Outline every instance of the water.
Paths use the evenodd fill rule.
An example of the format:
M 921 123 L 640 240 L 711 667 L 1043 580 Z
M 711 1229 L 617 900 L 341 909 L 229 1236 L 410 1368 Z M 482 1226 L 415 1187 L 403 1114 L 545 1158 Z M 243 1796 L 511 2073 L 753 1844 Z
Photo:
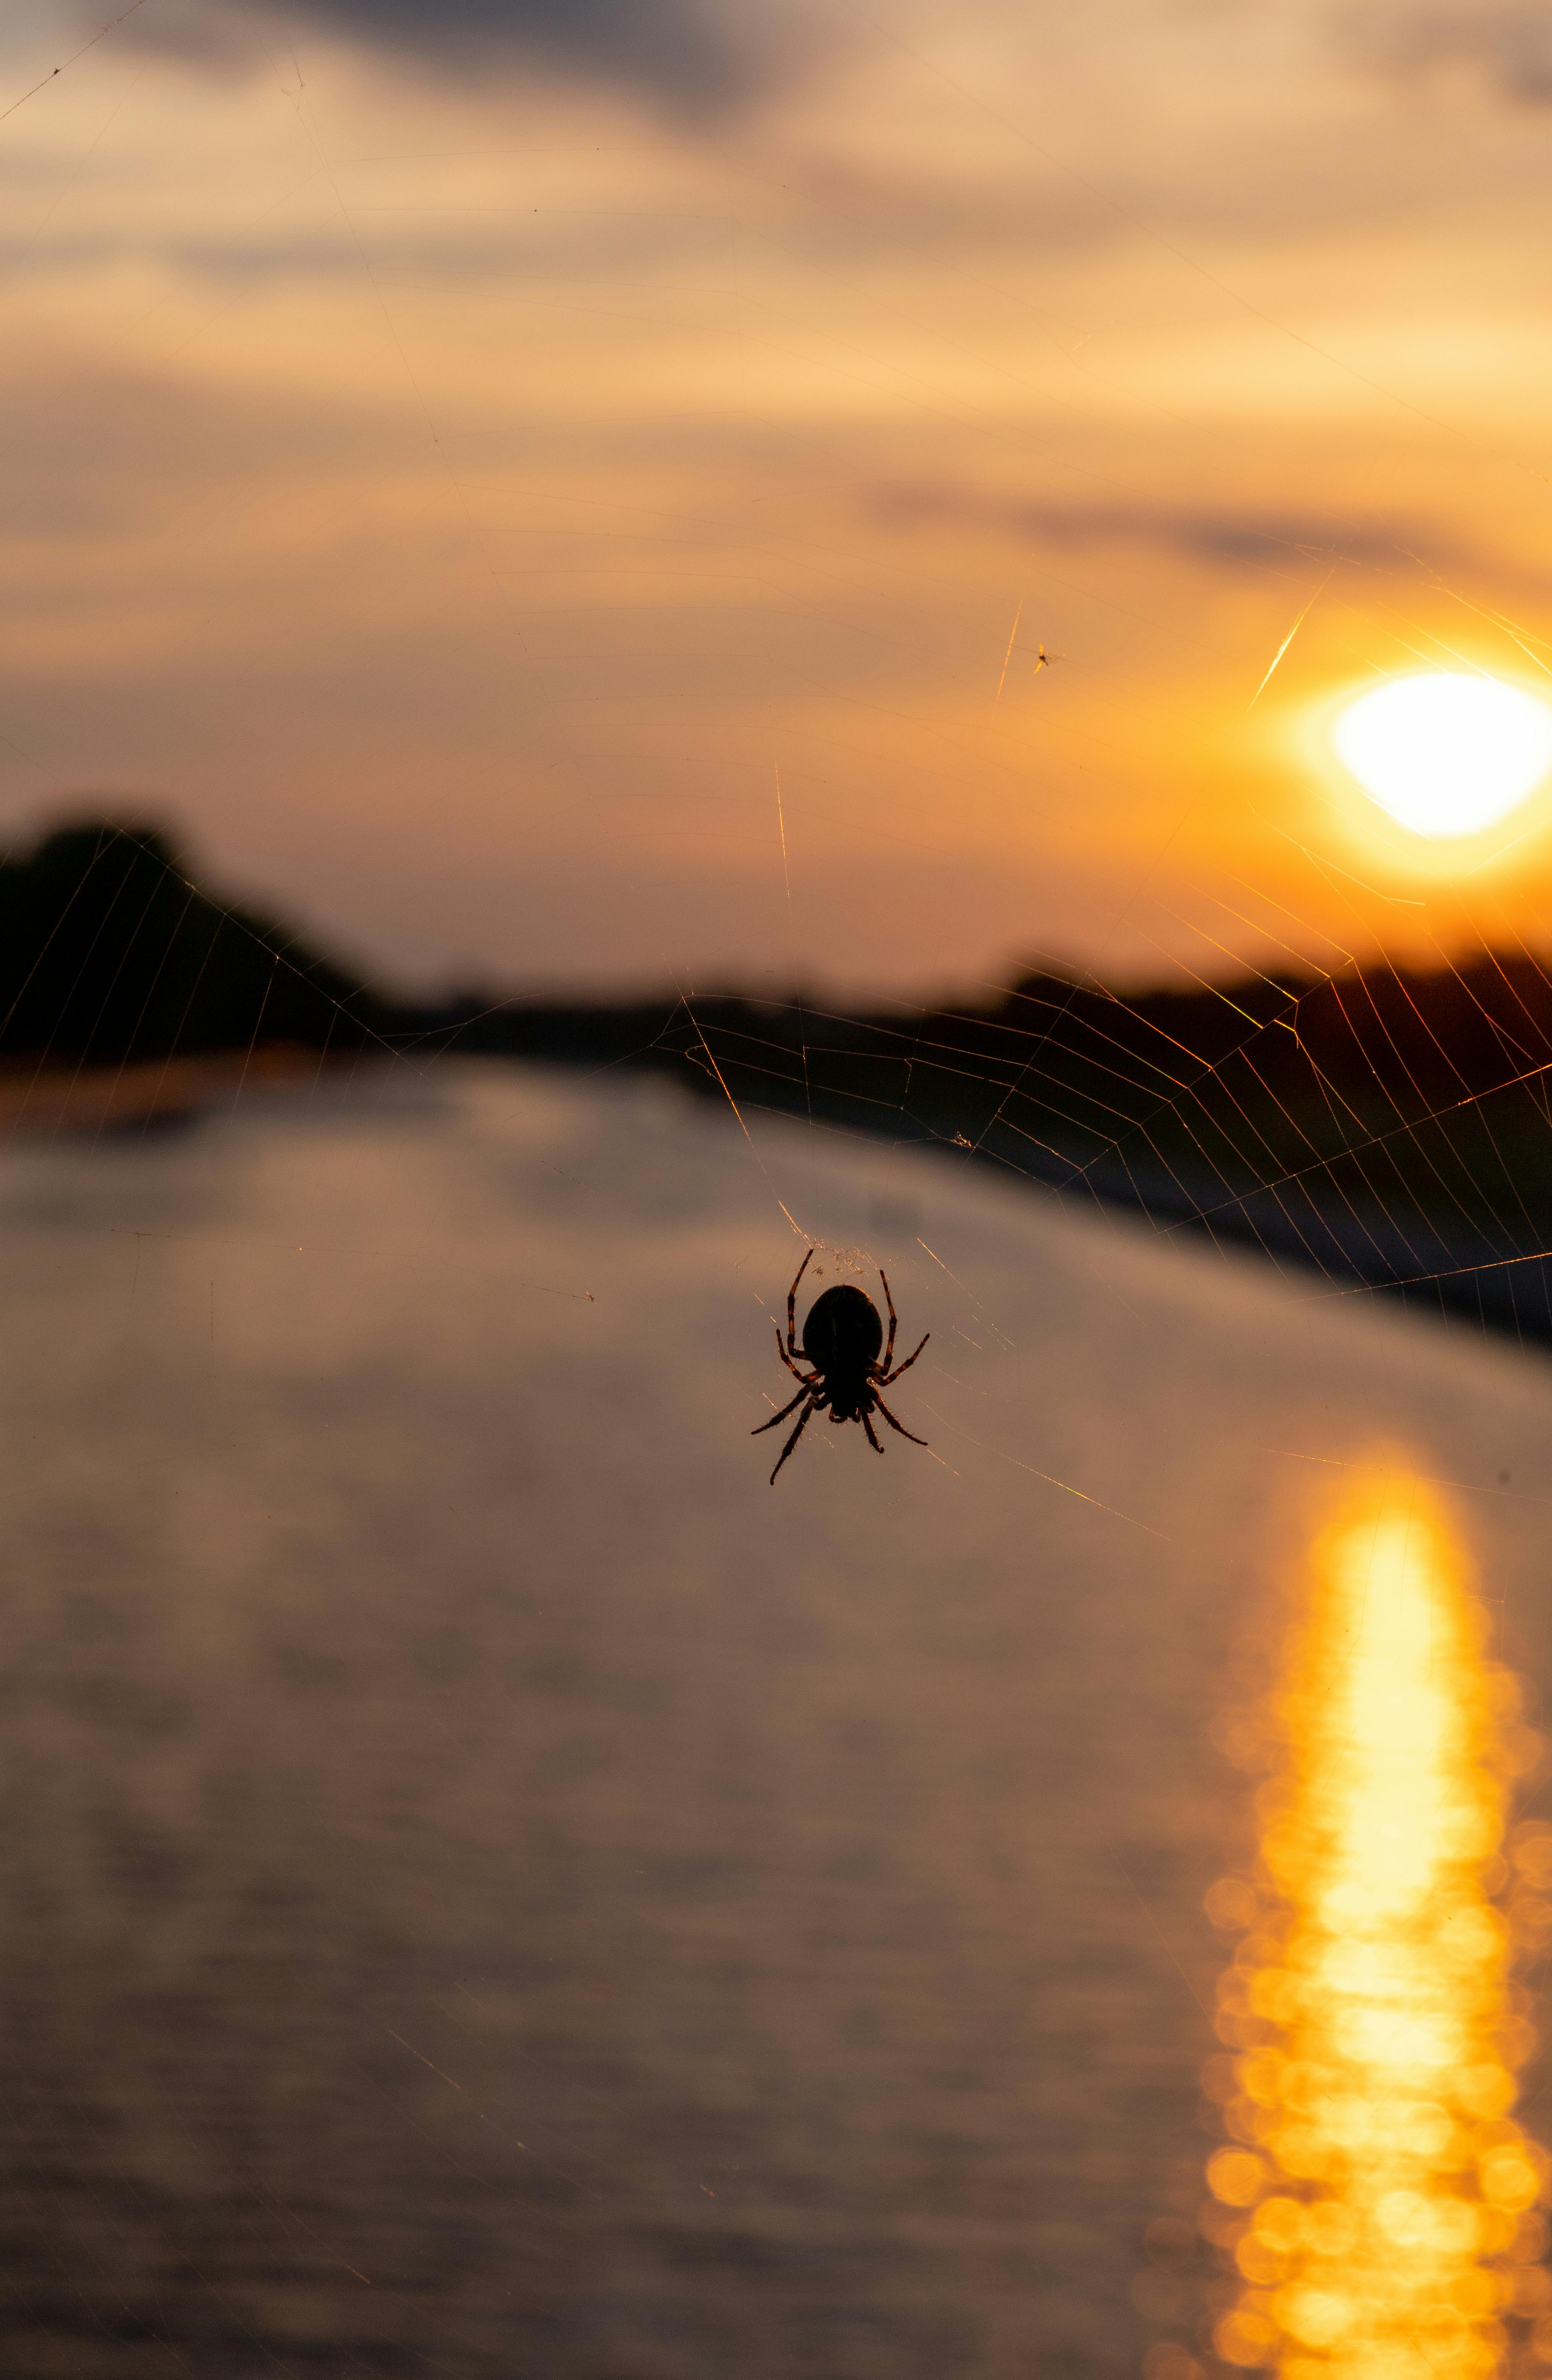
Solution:
M 1459 1500 L 1518 1664 L 1539 1680 L 1549 1367 L 1458 1334 L 1088 1219 L 986 1176 L 780 1123 L 755 1135 L 652 1087 L 455 1069 L 259 1099 L 179 1135 L 9 1149 L 0 1160 L 5 1370 L 4 2053 L 6 2133 L 0 2370 L 32 2375 L 431 2374 L 607 2380 L 1132 2374 L 1150 2338 L 1193 2335 L 1200 2279 L 1146 2266 L 1144 2227 L 1202 2197 L 1198 2084 L 1221 1949 L 1200 1904 L 1243 1825 L 1244 1782 L 1211 1747 L 1231 1653 L 1300 1534 L 1321 1468 L 1391 1434 L 1425 1471 L 1485 1490 Z M 933 1453 L 816 1421 L 771 1492 L 776 1435 L 746 1435 L 786 1394 L 770 1329 L 799 1256 L 777 1194 L 808 1230 L 885 1258 L 908 1345 L 934 1339 L 891 1400 Z

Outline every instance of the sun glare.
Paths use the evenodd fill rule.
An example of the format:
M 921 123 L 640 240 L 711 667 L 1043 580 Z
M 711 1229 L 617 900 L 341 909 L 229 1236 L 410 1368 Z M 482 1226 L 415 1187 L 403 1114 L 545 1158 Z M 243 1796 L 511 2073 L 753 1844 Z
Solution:
M 1526 1824 L 1503 1841 L 1510 1779 L 1535 1756 L 1538 1742 L 1518 1719 L 1516 1682 L 1485 1655 L 1483 1619 L 1446 1519 L 1421 1486 L 1380 1482 L 1318 1546 L 1307 1606 L 1269 1715 L 1278 1768 L 1256 1800 L 1264 1826 L 1255 1878 L 1223 1879 L 1207 1902 L 1218 1922 L 1248 1929 L 1219 1992 L 1219 2033 L 1234 2049 L 1224 2108 L 1232 2143 L 1212 2158 L 1207 2178 L 1219 2207 L 1206 2224 L 1238 2268 L 1239 2296 L 1219 2320 L 1213 2344 L 1229 2364 L 1272 2367 L 1286 2380 L 1482 2380 L 1511 2361 L 1510 2319 L 1529 2325 L 1532 2356 L 1552 2357 L 1546 2224 L 1536 2213 L 1547 2162 L 1512 2118 L 1516 2074 L 1534 2041 L 1510 1970 L 1516 1945 L 1545 1942 L 1552 1919 L 1545 1899 L 1552 1828 Z
M 1422 835 L 1441 838 L 1467 835 L 1491 825 L 1523 800 L 1552 770 L 1552 712 L 1534 697 L 1486 675 L 1455 672 L 1427 672 L 1391 680 L 1347 706 L 1337 720 L 1332 739 L 1340 758 L 1369 795 L 1395 820 Z

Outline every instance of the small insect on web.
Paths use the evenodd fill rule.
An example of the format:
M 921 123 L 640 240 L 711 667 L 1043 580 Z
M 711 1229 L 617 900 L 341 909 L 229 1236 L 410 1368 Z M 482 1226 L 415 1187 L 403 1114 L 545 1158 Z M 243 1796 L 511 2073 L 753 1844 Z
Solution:
M 864 1292 L 851 1284 L 839 1284 L 821 1293 L 806 1317 L 803 1349 L 795 1344 L 795 1296 L 804 1273 L 815 1251 L 810 1246 L 788 1293 L 785 1341 L 778 1324 L 776 1332 L 781 1360 L 801 1383 L 799 1393 L 780 1412 L 750 1433 L 758 1435 L 785 1420 L 800 1403 L 805 1406 L 770 1475 L 771 1486 L 814 1413 L 829 1408 L 832 1423 L 860 1421 L 875 1451 L 884 1451 L 868 1417 L 877 1409 L 894 1431 L 920 1446 L 928 1444 L 902 1427 L 879 1393 L 910 1368 L 931 1336 L 928 1332 L 897 1370 L 891 1368 L 898 1322 L 886 1276 L 879 1270 L 889 1313 L 888 1341 L 881 1363 L 877 1359 L 885 1336 L 877 1308 Z M 798 1361 L 808 1363 L 814 1369 L 805 1375 Z

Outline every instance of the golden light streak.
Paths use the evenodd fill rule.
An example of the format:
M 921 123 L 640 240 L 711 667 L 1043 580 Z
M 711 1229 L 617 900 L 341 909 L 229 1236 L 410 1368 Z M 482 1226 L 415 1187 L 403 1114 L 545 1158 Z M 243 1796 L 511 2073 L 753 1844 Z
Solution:
M 1485 1621 L 1445 1510 L 1426 1485 L 1376 1474 L 1315 1546 L 1306 1603 L 1267 1717 L 1274 1769 L 1257 1797 L 1261 1848 L 1253 1878 L 1222 1878 L 1207 1898 L 1214 1922 L 1243 1935 L 1219 1991 L 1217 2030 L 1236 2055 L 1208 2070 L 1231 2137 L 1206 2168 L 1214 2204 L 1203 2225 L 1235 2267 L 1238 2284 L 1212 2328 L 1212 2348 L 1231 2366 L 1270 2366 L 1290 2380 L 1477 2380 L 1525 2356 L 1523 2340 L 1552 2362 L 1546 2226 L 1537 2214 L 1548 2162 L 1510 2114 L 1534 2038 L 1510 1973 L 1516 1942 L 1541 1945 L 1552 1931 L 1552 1827 L 1520 1827 L 1502 1853 L 1511 1782 L 1539 1757 L 1540 1741 L 1520 1722 L 1517 1682 L 1485 1653 Z
M 1024 599 L 1022 595 L 1016 611 L 993 706 L 994 710 L 1000 700 L 1017 636 Z
M 1246 716 L 1253 709 L 1286 654 L 1300 628 L 1329 582 L 1332 573 L 1328 572 L 1326 577 L 1310 596 L 1283 638 L 1246 709 Z
M 784 825 L 784 816 L 778 764 L 773 761 L 773 766 L 781 845 L 783 866 L 783 872 L 790 923 L 792 908 L 790 877 Z

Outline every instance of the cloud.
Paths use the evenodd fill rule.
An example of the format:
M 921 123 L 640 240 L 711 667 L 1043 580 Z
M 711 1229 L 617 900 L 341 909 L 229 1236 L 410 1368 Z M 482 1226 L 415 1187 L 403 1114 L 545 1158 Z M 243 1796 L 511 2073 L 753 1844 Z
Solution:
M 1552 104 L 1552 19 L 1543 6 L 1393 8 L 1389 13 L 1366 11 L 1347 20 L 1348 39 L 1367 62 L 1395 75 L 1411 76 L 1438 67 L 1463 67 L 1482 72 L 1500 94 L 1523 104 Z
M 403 410 L 387 402 L 347 401 L 302 388 L 257 392 L 133 368 L 84 370 L 79 357 L 61 356 L 0 370 L 0 402 L 7 430 L 0 447 L 0 612 L 7 612 L 31 583 L 35 613 L 47 600 L 34 577 L 41 546 L 94 552 L 106 587 L 109 550 L 131 571 L 138 540 L 163 534 L 181 538 L 226 493 L 250 492 L 252 502 L 273 502 L 276 492 L 327 492 L 337 505 L 343 490 L 404 466 Z
M 212 55 L 212 15 L 224 16 L 235 27 L 243 18 L 281 19 L 428 65 L 452 79 L 534 69 L 618 90 L 682 115 L 711 115 L 744 103 L 785 78 L 807 46 L 815 30 L 781 0 L 768 0 L 758 8 L 733 0 L 218 0 L 189 23 L 189 42 L 170 26 L 164 37 L 180 47 Z
M 871 501 L 875 516 L 899 527 L 945 522 L 972 526 L 1036 544 L 1072 548 L 1112 544 L 1148 548 L 1221 568 L 1258 568 L 1298 561 L 1353 564 L 1379 569 L 1414 569 L 1419 564 L 1459 564 L 1460 551 L 1433 528 L 1408 522 L 1347 520 L 1327 514 L 1194 507 L 1172 508 L 1121 504 L 1059 507 L 945 484 L 900 484 L 875 490 Z

